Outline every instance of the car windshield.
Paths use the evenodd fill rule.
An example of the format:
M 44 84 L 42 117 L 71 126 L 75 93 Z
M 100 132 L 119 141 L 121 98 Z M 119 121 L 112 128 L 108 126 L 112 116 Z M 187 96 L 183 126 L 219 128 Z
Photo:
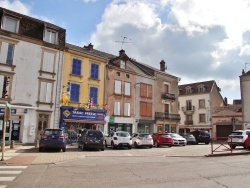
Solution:
M 88 131 L 88 136 L 91 137 L 103 137 L 103 136 L 102 132 L 98 131 L 90 131 L 89 133 Z
M 242 132 L 233 132 L 229 135 L 242 135 Z
M 61 135 L 62 134 L 62 130 L 46 130 L 45 129 L 44 134 L 48 136 L 51 135 Z
M 151 135 L 149 134 L 139 134 L 140 137 L 149 138 L 151 138 Z
M 168 134 L 160 134 L 160 137 L 164 137 L 169 136 Z
M 128 137 L 129 135 L 129 133 L 125 132 L 117 132 L 117 134 L 116 132 L 117 136 L 122 137 Z

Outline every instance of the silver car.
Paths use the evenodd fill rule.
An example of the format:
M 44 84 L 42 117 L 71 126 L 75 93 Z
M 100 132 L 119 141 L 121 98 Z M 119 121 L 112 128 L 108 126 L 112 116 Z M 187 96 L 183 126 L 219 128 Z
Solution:
M 185 138 L 180 135 L 176 133 L 168 133 L 168 135 L 170 135 L 172 137 L 173 141 L 173 145 L 180 146 L 178 145 L 186 146 L 187 144 L 187 142 Z

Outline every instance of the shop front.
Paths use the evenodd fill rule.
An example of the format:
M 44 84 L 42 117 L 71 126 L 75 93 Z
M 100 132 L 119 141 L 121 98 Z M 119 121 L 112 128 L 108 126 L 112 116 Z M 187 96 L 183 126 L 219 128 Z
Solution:
M 95 109 L 91 110 L 86 110 L 83 108 L 77 108 L 70 106 L 61 106 L 61 112 L 60 125 L 59 127 L 63 129 L 66 134 L 68 135 L 68 139 L 73 141 L 77 139 L 77 135 L 81 132 L 81 130 L 86 128 L 87 129 L 99 130 L 103 132 L 104 132 L 104 126 L 106 122 L 105 119 L 106 114 L 106 110 Z
M 139 119 L 138 121 L 137 128 L 137 132 L 140 133 L 150 133 L 150 134 L 154 133 L 154 128 L 155 120 L 149 120 L 143 119 Z

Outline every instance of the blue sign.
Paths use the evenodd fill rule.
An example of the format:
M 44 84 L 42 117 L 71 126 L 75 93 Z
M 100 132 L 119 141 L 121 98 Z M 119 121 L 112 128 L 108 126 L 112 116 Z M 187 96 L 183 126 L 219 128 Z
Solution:
M 11 114 L 16 114 L 16 109 L 11 109 Z M 4 113 L 5 109 L 6 108 L 0 108 L 0 113 Z

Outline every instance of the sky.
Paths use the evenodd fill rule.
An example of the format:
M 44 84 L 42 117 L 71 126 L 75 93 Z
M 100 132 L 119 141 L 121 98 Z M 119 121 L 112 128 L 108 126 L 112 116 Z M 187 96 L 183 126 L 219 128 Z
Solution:
M 181 77 L 180 85 L 190 83 L 214 80 L 221 89 L 221 94 L 224 99 L 226 97 L 231 104 L 234 99 L 241 99 L 239 77 L 244 69 L 246 73 L 250 68 L 250 0 L 132 0 L 0 0 L 0 6 L 29 16 L 49 22 L 66 29 L 66 42 L 79 46 L 83 46 L 92 43 L 95 49 L 115 55 L 119 55 L 119 50 L 124 49 L 127 55 L 132 58 L 156 68 L 160 70 L 160 61 L 165 60 L 167 67 L 166 72 L 177 77 Z

